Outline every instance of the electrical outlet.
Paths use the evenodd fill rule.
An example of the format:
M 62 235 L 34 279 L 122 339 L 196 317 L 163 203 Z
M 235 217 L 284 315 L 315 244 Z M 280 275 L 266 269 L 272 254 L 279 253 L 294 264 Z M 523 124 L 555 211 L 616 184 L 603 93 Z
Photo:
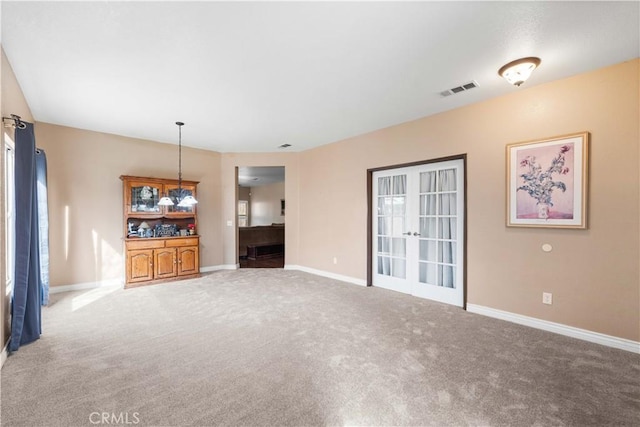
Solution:
M 546 304 L 551 305 L 552 303 L 552 293 L 549 293 L 543 292 L 542 300 L 543 304 Z
M 338 261 L 337 257 L 333 257 L 333 264 L 337 264 L 338 262 Z

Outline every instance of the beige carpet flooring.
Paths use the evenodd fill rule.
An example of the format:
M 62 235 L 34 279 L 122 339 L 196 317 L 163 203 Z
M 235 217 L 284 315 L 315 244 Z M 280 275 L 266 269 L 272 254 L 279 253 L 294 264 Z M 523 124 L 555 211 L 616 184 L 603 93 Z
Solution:
M 42 338 L 8 357 L 1 374 L 1 419 L 4 426 L 88 426 L 95 425 L 214 426 L 421 425 L 444 426 L 480 425 L 485 426 L 605 426 L 640 425 L 640 355 L 630 353 L 465 312 L 457 308 L 377 288 L 365 288 L 295 271 L 255 269 L 215 272 L 198 279 L 127 290 L 105 289 L 52 295 L 52 304 L 43 311 L 44 333 Z

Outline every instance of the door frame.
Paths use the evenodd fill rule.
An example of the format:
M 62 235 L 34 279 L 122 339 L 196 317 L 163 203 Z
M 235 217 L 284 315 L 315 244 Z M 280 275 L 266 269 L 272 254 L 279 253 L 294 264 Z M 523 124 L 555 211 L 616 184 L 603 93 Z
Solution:
M 463 244 L 463 304 L 462 308 L 466 311 L 467 301 L 467 202 L 467 153 L 462 154 L 426 160 L 367 169 L 367 273 L 366 286 L 371 288 L 373 280 L 373 274 L 372 270 L 373 266 L 373 225 L 372 220 L 373 210 L 372 206 L 373 198 L 373 172 L 384 171 L 447 161 L 454 160 L 463 160 L 464 189 L 463 196 L 464 212 L 463 231 L 464 229 Z

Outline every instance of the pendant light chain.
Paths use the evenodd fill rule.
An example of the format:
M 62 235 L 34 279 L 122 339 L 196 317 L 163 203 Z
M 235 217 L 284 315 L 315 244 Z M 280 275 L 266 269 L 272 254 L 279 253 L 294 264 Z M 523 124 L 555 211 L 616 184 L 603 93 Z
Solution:
M 181 129 L 184 124 L 185 123 L 177 121 L 176 124 L 179 128 L 179 162 L 178 185 L 178 193 L 176 197 L 176 201 L 178 206 L 184 208 L 184 207 L 188 208 L 192 207 L 199 202 L 191 195 L 183 197 L 182 182 L 182 145 L 181 140 L 182 138 Z M 170 197 L 165 194 L 160 200 L 158 204 L 160 206 L 173 206 L 174 204 Z
M 179 128 L 179 172 L 178 179 L 179 177 L 178 197 L 178 201 L 179 203 L 182 198 L 182 194 L 181 183 L 182 179 L 181 164 L 181 127 L 185 124 L 182 122 L 176 122 Z
M 179 128 L 179 157 L 178 161 L 179 165 L 178 182 L 178 193 L 176 199 L 178 207 L 183 208 L 188 208 L 187 212 L 193 212 L 193 206 L 199 202 L 190 194 L 184 196 L 184 192 L 182 188 L 182 127 L 185 123 L 177 121 L 176 124 Z M 169 197 L 163 197 L 158 205 L 165 206 L 171 206 L 174 204 Z

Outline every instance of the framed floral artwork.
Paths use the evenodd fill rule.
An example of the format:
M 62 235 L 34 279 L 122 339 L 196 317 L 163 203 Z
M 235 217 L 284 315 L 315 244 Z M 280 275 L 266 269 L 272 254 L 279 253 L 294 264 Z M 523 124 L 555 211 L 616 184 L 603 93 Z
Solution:
M 559 136 L 546 139 L 508 144 L 506 148 L 507 168 L 507 227 L 537 227 L 586 229 L 587 224 L 588 156 L 589 132 L 582 132 L 574 134 Z

